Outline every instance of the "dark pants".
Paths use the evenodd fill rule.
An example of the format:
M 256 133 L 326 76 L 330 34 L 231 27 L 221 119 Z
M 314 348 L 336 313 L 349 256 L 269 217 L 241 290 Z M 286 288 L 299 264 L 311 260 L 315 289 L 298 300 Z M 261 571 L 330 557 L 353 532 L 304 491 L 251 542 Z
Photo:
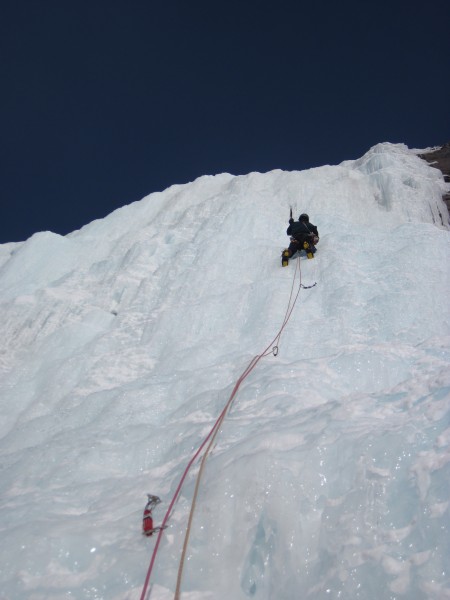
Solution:
M 307 252 L 311 252 L 314 254 L 316 251 L 316 249 L 312 242 L 310 237 L 305 235 L 298 239 L 291 238 L 290 244 L 288 248 L 289 253 L 289 257 L 291 257 L 298 251 L 304 250 Z M 306 249 L 304 246 L 304 241 L 309 245 Z

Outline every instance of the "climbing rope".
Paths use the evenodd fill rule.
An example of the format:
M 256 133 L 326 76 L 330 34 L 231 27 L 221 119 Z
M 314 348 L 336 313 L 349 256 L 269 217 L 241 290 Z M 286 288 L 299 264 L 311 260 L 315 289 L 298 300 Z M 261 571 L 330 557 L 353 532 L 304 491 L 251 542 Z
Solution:
M 185 480 L 193 464 L 206 446 L 206 450 L 203 456 L 198 473 L 187 526 L 178 570 L 177 583 L 174 600 L 179 600 L 183 570 L 198 493 L 205 463 L 222 424 L 242 383 L 256 366 L 260 360 L 271 353 L 275 356 L 278 354 L 280 339 L 293 311 L 302 287 L 306 289 L 313 286 L 303 286 L 301 280 L 300 258 L 298 256 L 296 263 L 289 299 L 283 322 L 276 336 L 265 349 L 262 353 L 254 357 L 238 379 L 226 404 L 210 431 L 186 466 L 164 517 L 156 541 L 141 594 L 140 600 L 145 600 L 147 593 L 150 578 L 164 530 L 180 493 Z M 295 283 L 298 275 L 299 280 L 297 292 L 294 297 Z

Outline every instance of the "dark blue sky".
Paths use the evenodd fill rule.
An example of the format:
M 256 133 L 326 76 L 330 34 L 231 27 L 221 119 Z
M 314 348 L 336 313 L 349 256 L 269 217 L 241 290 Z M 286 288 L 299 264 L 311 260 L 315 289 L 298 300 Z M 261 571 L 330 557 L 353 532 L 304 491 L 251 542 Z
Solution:
M 63 235 L 152 192 L 208 174 L 227 172 L 238 174 L 276 169 L 299 170 L 359 157 L 375 143 L 389 140 L 420 148 L 450 142 L 450 37 L 448 33 L 450 10 L 448 0 L 428 2 L 342 0 L 316 3 L 299 0 L 230 0 L 218 3 L 213 0 L 76 0 L 3 0 L 0 8 L 1 144 L 0 169 L 1 192 L 0 243 L 24 240 L 37 231 L 50 230 Z

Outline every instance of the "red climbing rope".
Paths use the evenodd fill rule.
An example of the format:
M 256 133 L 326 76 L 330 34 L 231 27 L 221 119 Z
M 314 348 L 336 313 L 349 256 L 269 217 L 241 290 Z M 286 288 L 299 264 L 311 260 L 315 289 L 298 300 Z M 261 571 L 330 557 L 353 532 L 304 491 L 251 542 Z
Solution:
M 256 366 L 261 359 L 271 353 L 276 356 L 281 335 L 287 324 L 292 313 L 302 287 L 301 278 L 300 258 L 297 258 L 296 265 L 289 299 L 284 319 L 282 324 L 277 334 L 263 352 L 252 359 L 247 367 L 238 379 L 225 406 L 215 422 L 212 428 L 187 465 L 178 484 L 169 506 L 162 521 L 161 528 L 158 534 L 149 565 L 140 598 L 140 600 L 145 600 L 147 593 L 150 578 L 164 530 L 172 512 L 174 506 L 178 498 L 187 475 L 194 463 L 205 447 L 207 443 L 215 437 L 238 391 L 241 384 Z M 298 290 L 293 300 L 297 273 L 299 278 Z M 190 516 L 189 523 L 186 535 L 188 540 L 190 523 L 193 517 Z M 183 556 L 180 565 L 179 581 L 181 577 Z M 212 446 L 212 442 L 208 449 Z M 185 547 L 187 543 L 185 540 Z

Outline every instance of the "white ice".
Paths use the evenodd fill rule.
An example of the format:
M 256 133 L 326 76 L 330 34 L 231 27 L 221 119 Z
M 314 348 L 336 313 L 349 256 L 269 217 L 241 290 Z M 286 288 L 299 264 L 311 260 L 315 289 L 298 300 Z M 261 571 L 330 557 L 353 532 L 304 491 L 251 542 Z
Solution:
M 163 500 L 154 513 L 155 521 L 162 519 L 186 465 L 208 433 L 249 361 L 266 347 L 283 323 L 296 263 L 282 269 L 279 263 L 291 204 L 296 216 L 307 211 L 321 235 L 315 260 L 300 259 L 303 284 L 318 284 L 302 291 L 279 344 L 279 355 L 264 357 L 242 385 L 205 467 L 182 582 L 182 600 L 404 599 L 439 600 L 450 598 L 450 251 L 449 216 L 441 195 L 448 187 L 439 173 L 402 144 L 377 144 L 359 160 L 303 171 L 208 176 L 149 196 L 64 237 L 49 232 L 37 233 L 24 243 L 0 245 L 0 399 L 0 600 L 138 600 L 156 539 L 141 536 L 141 518 L 148 491 Z M 186 481 L 162 539 L 151 580 L 151 600 L 173 599 L 182 542 L 198 468 L 197 463 Z

